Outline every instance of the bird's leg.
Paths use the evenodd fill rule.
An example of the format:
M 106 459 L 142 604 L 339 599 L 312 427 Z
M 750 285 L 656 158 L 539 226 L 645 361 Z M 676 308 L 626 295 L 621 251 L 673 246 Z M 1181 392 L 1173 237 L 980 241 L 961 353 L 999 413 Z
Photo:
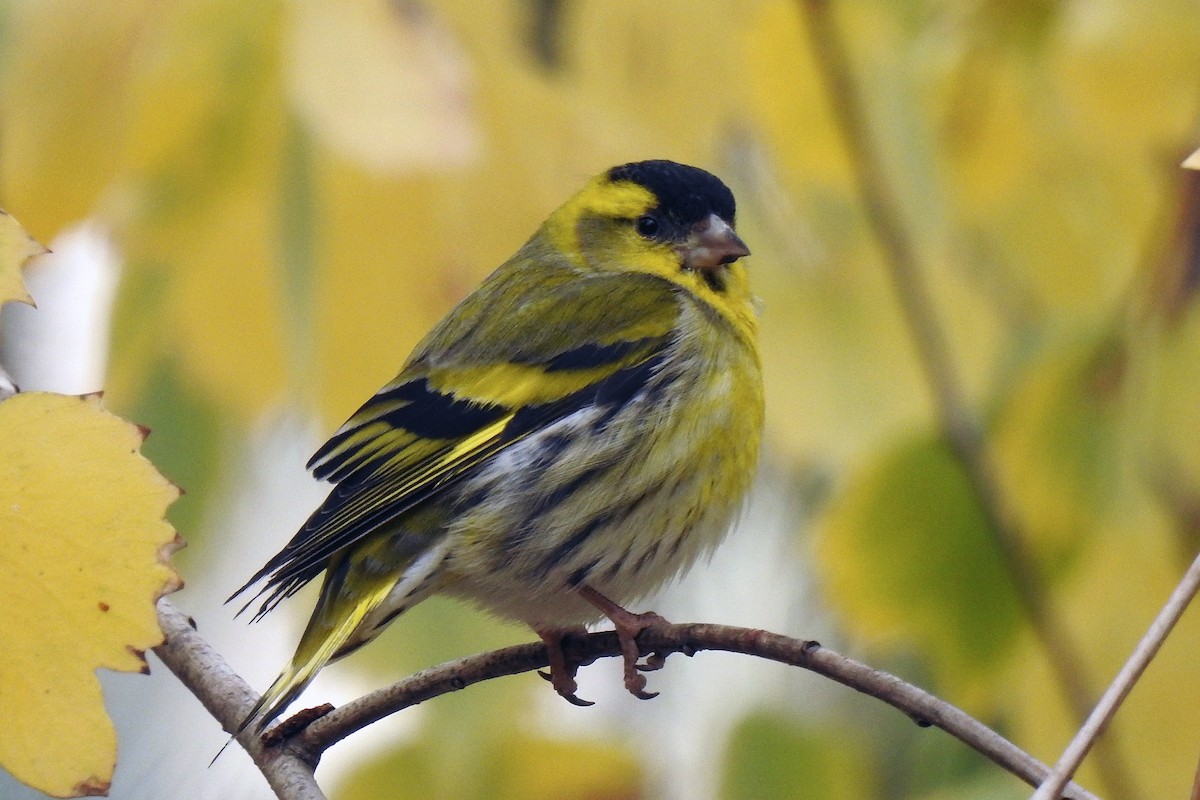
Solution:
M 579 626 L 575 628 L 540 629 L 536 631 L 544 643 L 547 650 L 550 672 L 548 676 L 544 673 L 538 673 L 550 681 L 557 693 L 569 702 L 578 706 L 589 706 L 595 703 L 576 697 L 577 685 L 575 678 L 580 664 L 576 662 L 568 662 L 562 647 L 562 642 L 565 636 L 573 634 L 587 635 L 586 627 Z
M 601 611 L 614 624 L 624 660 L 624 681 L 627 691 L 641 699 L 651 699 L 658 693 L 645 692 L 646 677 L 639 672 L 661 669 L 665 661 L 665 655 L 657 653 L 652 654 L 645 665 L 639 665 L 640 652 L 635 638 L 644 630 L 655 625 L 667 624 L 667 620 L 655 612 L 634 613 L 625 609 L 589 586 L 581 585 L 576 590 L 581 597 Z

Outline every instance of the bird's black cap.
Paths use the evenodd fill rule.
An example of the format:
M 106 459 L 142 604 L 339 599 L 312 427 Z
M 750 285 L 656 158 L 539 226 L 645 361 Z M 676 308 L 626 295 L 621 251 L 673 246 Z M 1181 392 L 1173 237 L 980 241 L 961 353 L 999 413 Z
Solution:
M 671 217 L 682 226 L 688 226 L 705 218 L 712 212 L 731 224 L 734 223 L 736 208 L 734 196 L 728 187 L 718 178 L 705 170 L 667 160 L 648 160 L 626 164 L 609 169 L 608 177 L 611 182 L 629 181 L 649 189 L 659 200 L 657 211 Z

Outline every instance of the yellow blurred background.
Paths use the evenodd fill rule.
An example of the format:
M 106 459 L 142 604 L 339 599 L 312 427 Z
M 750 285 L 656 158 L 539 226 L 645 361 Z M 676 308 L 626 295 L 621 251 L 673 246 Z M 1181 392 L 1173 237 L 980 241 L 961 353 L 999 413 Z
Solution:
M 817 0 L 511 0 L 11 1 L 0 3 L 0 204 L 66 259 L 81 236 L 112 255 L 120 274 L 114 301 L 89 288 L 110 339 L 102 380 L 108 406 L 154 431 L 144 450 L 187 493 L 172 514 L 190 549 L 177 557 L 189 587 L 176 598 L 236 668 L 261 689 L 285 660 L 309 608 L 303 594 L 261 626 L 234 622 L 220 601 L 283 543 L 322 496 L 302 470 L 310 451 L 394 372 L 420 336 L 590 175 L 624 161 L 666 157 L 711 169 L 734 189 L 762 316 L 769 431 L 760 484 L 740 529 L 715 559 L 654 606 L 668 618 L 745 624 L 821 641 L 914 681 L 993 725 L 1044 761 L 1053 762 L 1079 722 L 1063 701 L 1063 676 L 1027 618 L 977 496 L 943 441 L 930 387 L 890 273 L 894 248 L 871 227 L 855 170 L 864 144 L 881 156 L 865 179 L 885 188 L 930 292 L 926 303 L 997 467 L 996 485 L 1033 557 L 1033 578 L 1080 659 L 1074 682 L 1098 696 L 1154 615 L 1200 543 L 1200 182 L 1177 166 L 1200 142 L 1200 10 L 1193 0 L 829 1 L 828 12 L 850 62 L 839 70 L 812 47 Z M 1020 798 L 1029 792 L 1015 779 L 943 734 L 798 671 L 707 653 L 653 675 L 653 703 L 622 698 L 613 665 L 587 667 L 580 694 L 601 704 L 569 709 L 531 675 L 506 679 L 431 702 L 337 747 L 317 775 L 333 798 Z M 152 678 L 105 678 L 122 739 L 113 797 L 264 797 L 269 791 L 239 752 L 205 769 L 224 736 L 159 664 Z M 1194 718 L 1200 703 L 1200 623 L 1191 615 L 1168 642 L 1080 777 L 1095 792 L 1117 799 L 1185 797 L 1200 753 Z M 438 661 L 529 638 L 528 632 L 438 600 L 405 616 L 379 643 L 332 669 L 303 699 L 342 701 Z M 868 130 L 858 142 L 838 123 L 838 78 L 855 82 Z M 67 273 L 36 298 L 45 312 L 79 280 Z M 0 361 L 19 360 L 20 335 L 6 326 Z M 0 781 L 2 796 L 39 796 Z

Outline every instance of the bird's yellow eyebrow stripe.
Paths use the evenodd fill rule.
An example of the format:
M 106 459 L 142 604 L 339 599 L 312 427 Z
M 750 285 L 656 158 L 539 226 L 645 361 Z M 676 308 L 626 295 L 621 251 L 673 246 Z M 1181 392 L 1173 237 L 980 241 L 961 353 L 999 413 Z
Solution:
M 587 202 L 589 208 L 593 213 L 614 219 L 631 218 L 641 215 L 658 204 L 658 200 L 649 189 L 630 182 L 619 182 L 608 186 L 602 194 L 589 196 Z
M 606 174 L 593 179 L 583 190 L 565 204 L 549 221 L 544 229 L 557 250 L 566 253 L 575 253 L 578 249 L 575 227 L 585 207 L 589 214 L 615 219 L 632 219 L 658 205 L 658 199 L 649 189 L 631 182 L 609 183 Z M 598 191 L 602 184 L 605 190 Z

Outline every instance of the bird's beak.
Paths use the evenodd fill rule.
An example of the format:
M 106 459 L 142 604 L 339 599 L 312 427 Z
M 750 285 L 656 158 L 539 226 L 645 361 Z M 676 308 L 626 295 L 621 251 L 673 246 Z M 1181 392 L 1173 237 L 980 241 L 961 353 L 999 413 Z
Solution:
M 684 269 L 710 271 L 722 265 L 731 263 L 740 258 L 750 255 L 750 251 L 727 222 L 715 214 L 710 214 L 707 218 L 696 223 L 685 241 L 679 249 Z

